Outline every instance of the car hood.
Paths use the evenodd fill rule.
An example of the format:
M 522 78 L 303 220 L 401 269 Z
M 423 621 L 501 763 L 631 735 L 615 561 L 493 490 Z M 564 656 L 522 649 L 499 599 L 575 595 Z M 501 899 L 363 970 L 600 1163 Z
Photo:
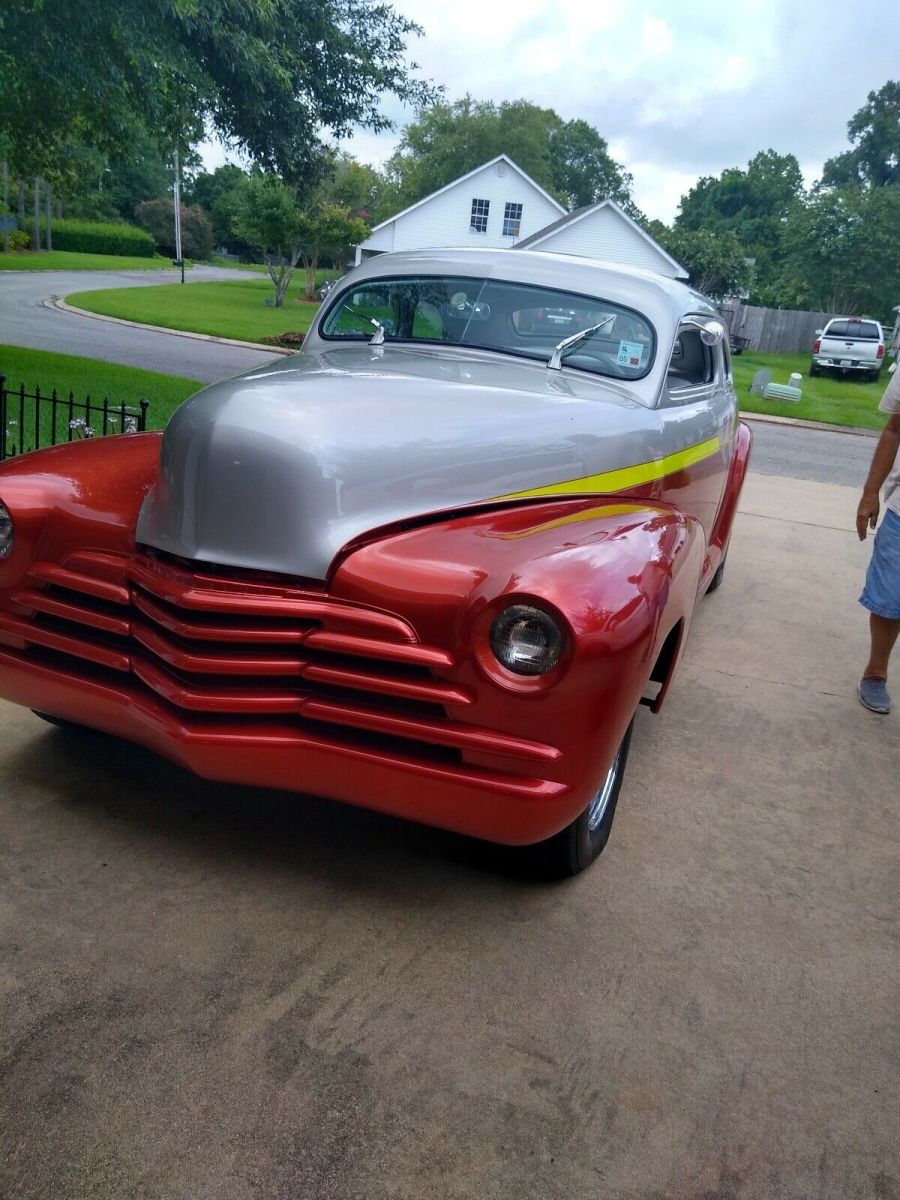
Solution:
M 189 559 L 322 579 L 336 553 L 355 536 L 399 520 L 564 483 L 659 456 L 652 445 L 662 435 L 658 415 L 634 401 L 622 385 L 494 355 L 362 345 L 284 359 L 202 391 L 177 410 L 164 434 L 159 475 L 140 512 L 137 541 Z

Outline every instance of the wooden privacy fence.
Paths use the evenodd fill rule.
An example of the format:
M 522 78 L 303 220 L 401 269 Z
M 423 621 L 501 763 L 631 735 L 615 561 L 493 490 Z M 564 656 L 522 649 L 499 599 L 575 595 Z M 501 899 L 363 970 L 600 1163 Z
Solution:
M 0 461 L 21 453 L 78 439 L 117 433 L 145 432 L 149 402 L 142 398 L 137 406 L 116 403 L 104 397 L 102 401 L 92 400 L 89 394 L 84 400 L 76 400 L 73 391 L 61 396 L 55 387 L 48 396 L 35 386 L 34 392 L 26 392 L 23 384 L 16 390 L 6 388 L 6 377 L 0 373 Z
M 724 304 L 721 309 L 732 334 L 740 338 L 748 339 L 748 349 L 771 353 L 792 354 L 811 352 L 817 329 L 822 329 L 833 314 L 793 310 L 783 310 L 735 304 Z

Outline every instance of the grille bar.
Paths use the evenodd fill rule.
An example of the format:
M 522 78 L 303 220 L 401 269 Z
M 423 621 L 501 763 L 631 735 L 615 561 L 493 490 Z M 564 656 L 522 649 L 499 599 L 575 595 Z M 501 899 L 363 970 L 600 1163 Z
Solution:
M 467 750 L 516 762 L 552 764 L 562 756 L 557 748 L 449 718 L 447 711 L 472 705 L 477 697 L 470 688 L 440 677 L 456 663 L 446 650 L 419 642 L 412 627 L 402 618 L 280 581 L 227 576 L 218 568 L 194 572 L 183 564 L 140 555 L 133 559 L 97 551 L 79 551 L 64 564 L 36 563 L 25 584 L 11 596 L 15 611 L 0 610 L 0 635 L 37 668 L 77 675 L 76 659 L 82 660 L 81 676 L 134 701 L 142 695 L 179 712 L 184 729 L 207 729 L 217 716 L 226 722 L 245 717 L 248 736 L 268 720 L 281 720 L 301 740 L 311 734 L 337 747 L 377 745 L 397 757 L 419 755 L 423 762 L 458 762 Z

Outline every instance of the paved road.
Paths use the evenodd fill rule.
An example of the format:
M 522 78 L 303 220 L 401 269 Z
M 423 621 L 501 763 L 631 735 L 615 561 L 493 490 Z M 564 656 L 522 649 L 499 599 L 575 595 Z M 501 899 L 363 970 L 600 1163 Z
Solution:
M 51 296 L 62 297 L 78 291 L 116 287 L 151 286 L 179 281 L 181 273 L 174 270 L 98 272 L 86 271 L 34 272 L 0 272 L 0 343 L 85 356 L 191 378 L 211 383 L 270 360 L 268 353 L 131 328 L 46 308 L 42 301 Z M 245 278 L 246 273 L 211 267 L 196 267 L 187 273 L 191 282 Z
M 752 470 L 758 474 L 787 477 L 860 487 L 865 479 L 875 446 L 875 440 L 870 437 L 753 421 L 751 425 L 753 436 Z
M 82 355 L 212 382 L 268 361 L 266 353 L 139 330 L 47 309 L 42 303 L 48 296 L 63 296 L 92 288 L 151 286 L 178 280 L 179 272 L 167 271 L 0 273 L 0 342 Z M 857 486 L 865 476 L 874 446 L 868 438 L 754 422 L 754 472 Z M 190 281 L 247 278 L 243 272 L 200 266 L 189 273 Z
M 591 873 L 561 886 L 533 886 L 508 876 L 486 851 L 461 839 L 305 797 L 204 783 L 142 751 L 107 738 L 55 731 L 24 710 L 0 702 L 0 1191 L 5 1200 L 374 1200 L 700 1200 L 887 1200 L 898 1195 L 900 1144 L 897 1139 L 896 744 L 899 714 L 877 718 L 859 707 L 851 689 L 867 640 L 856 596 L 866 556 L 846 518 L 853 490 L 757 476 L 749 482 L 722 590 L 701 604 L 679 676 L 659 718 L 641 709 L 610 847 Z

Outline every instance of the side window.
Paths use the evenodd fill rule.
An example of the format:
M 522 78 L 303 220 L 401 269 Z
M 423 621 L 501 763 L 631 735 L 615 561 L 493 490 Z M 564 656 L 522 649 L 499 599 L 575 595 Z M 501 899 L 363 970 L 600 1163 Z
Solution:
M 486 233 L 487 229 L 490 201 L 485 199 L 480 199 L 474 198 L 471 204 L 470 231 L 477 233 Z
M 712 349 L 702 342 L 699 331 L 688 326 L 682 326 L 677 336 L 667 370 L 666 386 L 669 392 L 676 398 L 680 391 L 711 384 L 714 378 L 714 359 Z

